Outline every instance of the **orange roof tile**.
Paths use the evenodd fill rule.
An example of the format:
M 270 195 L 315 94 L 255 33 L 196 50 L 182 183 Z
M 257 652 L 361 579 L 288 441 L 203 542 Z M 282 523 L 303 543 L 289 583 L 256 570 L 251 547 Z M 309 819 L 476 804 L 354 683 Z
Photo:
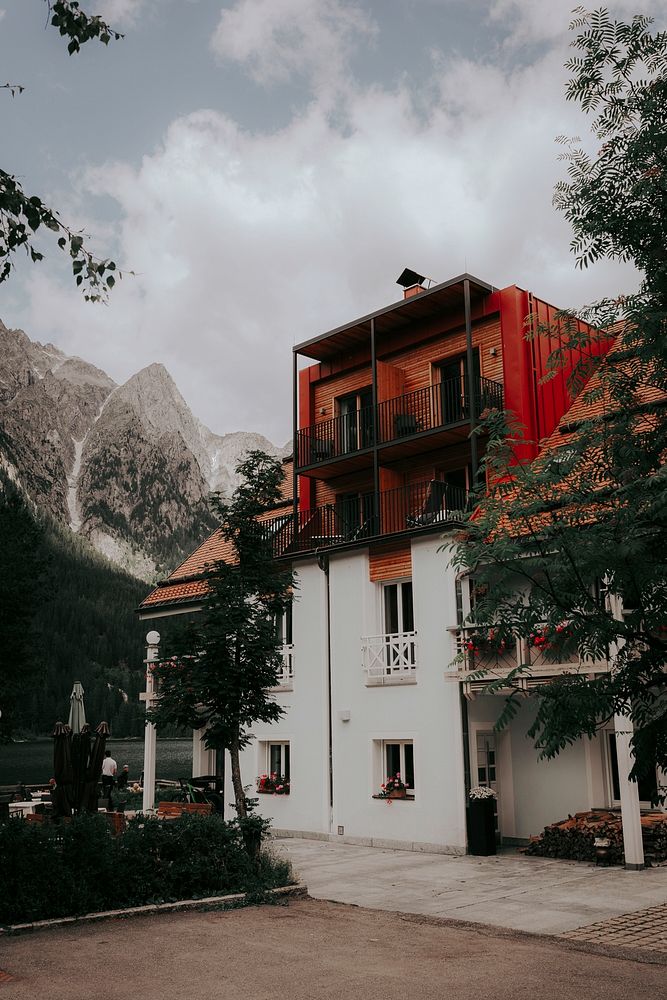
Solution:
M 226 540 L 221 529 L 217 528 L 178 566 L 174 569 L 167 579 L 159 583 L 140 604 L 139 610 L 153 609 L 159 606 L 193 602 L 203 597 L 208 592 L 208 586 L 204 576 L 209 568 L 217 562 L 224 561 L 233 565 L 238 559 L 232 542 Z M 291 510 L 293 489 L 292 476 L 292 459 L 287 459 L 282 463 L 285 473 L 281 488 L 283 501 L 274 508 L 261 515 L 258 520 L 263 523 Z

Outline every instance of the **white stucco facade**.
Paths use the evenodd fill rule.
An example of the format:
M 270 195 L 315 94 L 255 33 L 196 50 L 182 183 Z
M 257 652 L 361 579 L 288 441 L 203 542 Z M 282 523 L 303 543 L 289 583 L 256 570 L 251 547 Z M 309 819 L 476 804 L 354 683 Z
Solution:
M 485 783 L 489 776 L 479 771 L 485 749 L 493 763 L 500 835 L 507 842 L 523 841 L 570 813 L 613 804 L 604 734 L 579 742 L 551 761 L 542 761 L 527 732 L 536 706 L 528 693 L 517 718 L 501 734 L 493 731 L 502 706 L 502 696 L 480 695 L 465 701 L 453 662 L 455 654 L 451 628 L 457 621 L 455 574 L 447 549 L 454 541 L 434 532 L 412 538 L 411 551 L 416 663 L 411 675 L 370 683 L 362 665 L 362 640 L 383 633 L 383 586 L 370 580 L 368 547 L 329 554 L 328 560 L 306 559 L 295 564 L 297 583 L 293 613 L 293 690 L 275 692 L 286 713 L 276 725 L 256 727 L 253 743 L 242 754 L 243 783 L 254 788 L 257 776 L 269 769 L 268 747 L 271 743 L 290 744 L 290 795 L 259 795 L 259 808 L 278 831 L 363 844 L 455 853 L 466 852 L 466 766 L 470 769 L 468 784 Z M 383 778 L 384 748 L 387 743 L 411 744 L 414 762 L 414 797 L 390 802 L 377 797 Z M 330 796 L 329 748 L 332 791 Z

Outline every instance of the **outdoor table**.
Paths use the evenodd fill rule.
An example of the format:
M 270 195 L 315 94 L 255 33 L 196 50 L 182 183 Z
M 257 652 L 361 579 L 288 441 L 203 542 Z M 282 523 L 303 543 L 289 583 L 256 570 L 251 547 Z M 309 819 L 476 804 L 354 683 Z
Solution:
M 32 801 L 21 801 L 17 802 L 9 802 L 9 810 L 10 814 L 24 816 L 34 812 L 35 803 Z

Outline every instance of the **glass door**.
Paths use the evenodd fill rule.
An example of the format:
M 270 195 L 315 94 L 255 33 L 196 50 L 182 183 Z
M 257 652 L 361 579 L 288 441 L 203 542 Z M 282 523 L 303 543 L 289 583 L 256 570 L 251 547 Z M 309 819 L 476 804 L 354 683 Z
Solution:
M 492 788 L 497 793 L 494 802 L 494 820 L 497 842 L 500 842 L 500 836 L 498 812 L 498 786 L 497 761 L 496 734 L 487 732 L 478 732 L 476 736 L 476 757 L 477 777 L 476 784 Z
M 372 446 L 373 440 L 373 424 L 372 389 L 368 387 L 354 393 L 338 398 L 338 414 L 340 422 L 340 453 L 357 451 Z
M 443 362 L 439 365 L 440 377 L 441 415 L 443 425 L 456 423 L 469 418 L 470 414 L 467 379 L 467 355 L 463 354 Z M 473 352 L 473 374 L 475 387 L 479 385 L 480 369 L 479 350 L 475 348 Z

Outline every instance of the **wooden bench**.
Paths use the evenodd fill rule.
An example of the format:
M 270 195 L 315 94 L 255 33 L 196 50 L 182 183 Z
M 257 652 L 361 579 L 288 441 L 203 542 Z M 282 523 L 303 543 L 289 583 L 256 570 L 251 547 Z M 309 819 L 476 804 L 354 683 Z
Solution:
M 158 802 L 157 811 L 157 816 L 161 819 L 174 819 L 186 814 L 210 815 L 214 809 L 211 803 L 187 803 L 168 801 Z

